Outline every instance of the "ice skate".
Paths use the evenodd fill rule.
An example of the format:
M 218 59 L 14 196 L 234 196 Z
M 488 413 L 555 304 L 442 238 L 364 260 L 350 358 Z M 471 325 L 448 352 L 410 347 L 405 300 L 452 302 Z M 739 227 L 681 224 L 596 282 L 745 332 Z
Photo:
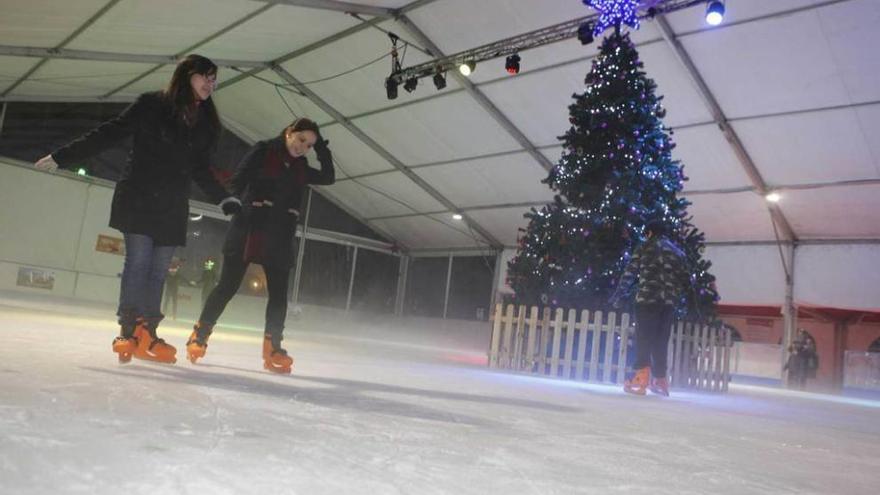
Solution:
M 194 327 L 193 331 L 186 344 L 187 358 L 194 364 L 201 358 L 205 356 L 209 338 L 212 332 L 213 325 L 200 322 L 198 322 Z
M 172 364 L 176 362 L 176 349 L 167 343 L 156 335 L 156 329 L 161 318 L 139 319 L 134 335 L 137 342 L 137 346 L 133 353 L 134 358 Z
M 263 342 L 263 349 L 264 369 L 275 373 L 286 374 L 290 374 L 293 360 L 281 346 L 281 338 L 274 338 L 270 335 L 266 335 Z
M 643 367 L 645 368 L 638 369 L 632 379 L 625 380 L 624 387 L 624 391 L 631 394 L 640 395 L 646 395 L 646 390 L 649 384 L 650 372 L 650 367 Z
M 113 352 L 117 353 L 119 363 L 123 364 L 131 361 L 133 354 L 137 347 L 137 340 L 134 336 L 135 326 L 126 324 L 121 326 L 120 331 L 120 335 L 115 338 L 112 343 Z
M 669 388 L 668 379 L 665 377 L 661 378 L 656 378 L 652 379 L 650 384 L 649 389 L 652 393 L 668 397 L 669 395 Z

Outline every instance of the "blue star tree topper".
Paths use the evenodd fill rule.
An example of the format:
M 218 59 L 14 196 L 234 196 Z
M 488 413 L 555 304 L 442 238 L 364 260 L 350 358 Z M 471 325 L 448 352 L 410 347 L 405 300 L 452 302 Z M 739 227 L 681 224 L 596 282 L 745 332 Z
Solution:
M 608 28 L 625 24 L 635 29 L 639 29 L 639 22 L 637 14 L 637 10 L 642 0 L 583 0 L 584 4 L 598 11 L 600 15 L 593 32 L 593 36 L 599 36 Z

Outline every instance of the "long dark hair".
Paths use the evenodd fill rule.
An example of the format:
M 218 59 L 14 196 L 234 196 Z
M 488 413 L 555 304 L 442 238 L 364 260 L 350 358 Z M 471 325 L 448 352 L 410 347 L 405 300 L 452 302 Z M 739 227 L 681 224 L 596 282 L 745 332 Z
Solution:
M 182 125 L 194 125 L 197 118 L 205 118 L 212 135 L 212 139 L 215 143 L 220 133 L 221 126 L 218 114 L 211 97 L 197 105 L 196 96 L 193 91 L 190 82 L 191 77 L 197 73 L 206 77 L 216 76 L 218 68 L 210 59 L 196 54 L 190 54 L 179 62 L 167 87 L 164 91 L 164 95 L 171 105 L 174 118 Z M 204 111 L 199 117 L 199 107 Z
M 320 136 L 319 127 L 315 121 L 302 117 L 295 120 L 281 131 L 280 136 L 285 137 L 288 132 L 293 132 L 310 131 L 314 132 L 316 136 Z

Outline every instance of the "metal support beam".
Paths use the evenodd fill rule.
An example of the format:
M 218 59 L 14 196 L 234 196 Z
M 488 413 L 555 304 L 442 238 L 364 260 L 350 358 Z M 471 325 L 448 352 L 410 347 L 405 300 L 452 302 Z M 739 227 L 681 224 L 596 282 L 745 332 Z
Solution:
M 278 4 L 324 10 L 328 10 L 340 12 L 376 16 L 382 18 L 393 18 L 395 15 L 395 9 L 385 8 L 334 0 L 255 0 L 261 2 L 273 4 Z
M 402 316 L 403 312 L 406 294 L 408 275 L 408 269 L 410 260 L 409 256 L 404 255 L 400 257 L 397 286 L 396 290 L 394 316 Z
M 64 95 L 48 95 L 44 96 L 34 95 L 9 95 L 7 96 L 0 96 L 0 101 L 7 102 L 19 102 L 28 103 L 32 102 L 45 103 L 130 103 L 135 100 L 135 96 L 131 95 L 118 95 L 105 99 L 96 96 Z
M 0 136 L 2 136 L 2 132 L 5 120 L 8 104 L 7 102 L 3 102 L 2 107 L 2 109 L 0 109 Z
M 446 257 L 450 255 L 457 256 L 493 256 L 499 252 L 498 250 L 489 248 L 473 247 L 461 247 L 457 248 L 431 248 L 413 249 L 408 254 L 413 258 L 429 258 Z
M 338 121 L 351 133 L 406 176 L 436 200 L 452 211 L 456 211 L 460 209 L 419 176 L 407 168 L 402 162 L 369 136 L 323 99 L 279 65 L 272 65 L 272 70 L 303 94 L 322 110 Z M 494 247 L 500 247 L 501 243 L 485 229 L 472 219 L 462 214 L 466 222 L 490 244 Z
M 33 47 L 0 45 L 0 55 L 22 57 L 67 60 L 75 60 L 156 64 L 166 65 L 178 63 L 179 57 L 175 55 L 153 55 L 97 51 L 68 49 L 64 48 Z M 211 59 L 215 64 L 221 67 L 228 67 L 265 68 L 266 64 L 262 62 L 258 62 L 242 60 L 220 59 Z
M 712 115 L 715 122 L 729 143 L 756 191 L 763 196 L 767 193 L 769 189 L 753 161 L 706 83 L 682 44 L 677 38 L 667 19 L 662 15 L 658 15 L 655 19 L 658 28 L 669 46 L 685 69 Z M 777 204 L 768 203 L 768 209 L 772 219 L 782 232 L 783 236 L 786 240 L 796 240 L 797 238 L 790 225 Z
M 491 117 L 516 140 L 521 147 L 527 152 L 547 171 L 552 169 L 553 165 L 519 129 L 496 107 L 494 103 L 467 78 L 456 71 L 451 71 L 452 75 L 471 97 L 478 102 Z M 401 15 L 398 19 L 420 44 L 437 56 L 443 57 L 443 51 L 410 19 L 405 15 Z
M 69 43 L 99 19 L 108 11 L 116 5 L 121 0 L 110 0 L 109 2 L 72 33 L 58 44 L 55 49 L 61 49 Z M 48 58 L 43 58 L 18 79 L 4 90 L 0 97 L 6 96 L 22 83 L 26 80 L 48 61 Z
M 833 181 L 827 182 L 773 186 L 772 190 L 777 192 L 824 189 L 829 188 L 871 186 L 880 184 L 880 179 L 857 179 L 855 180 Z M 459 211 L 468 212 L 496 209 L 542 207 L 548 202 L 521 202 L 517 203 L 494 204 L 460 208 Z M 682 191 L 683 197 L 703 195 L 717 195 L 734 194 L 746 192 L 757 192 L 753 186 L 744 187 Z M 439 211 L 421 212 L 369 217 L 365 220 L 376 221 L 434 215 L 449 213 L 448 209 Z
M 447 56 L 442 54 L 429 61 L 395 71 L 388 77 L 400 85 L 408 79 L 430 77 L 439 72 L 455 71 L 462 63 L 470 62 L 477 63 L 496 58 L 510 55 L 577 37 L 581 27 L 586 24 L 595 25 L 596 20 L 600 17 L 598 13 L 593 12 L 588 15 L 492 42 Z M 669 13 L 705 3 L 705 0 L 652 0 L 652 9 L 650 13 L 646 7 L 637 16 L 643 20 L 657 14 Z
M 299 240 L 298 247 L 294 280 L 293 285 L 293 292 L 291 300 L 294 305 L 298 304 L 299 298 L 301 277 L 304 254 L 308 233 L 308 224 L 310 216 L 312 195 L 313 193 L 311 187 L 308 192 L 304 221 L 302 227 L 302 233 Z
M 487 310 L 487 318 L 491 319 L 491 315 L 494 314 L 494 308 L 497 303 L 496 298 L 501 280 L 500 281 L 501 274 L 505 272 L 502 263 L 503 251 L 499 251 L 495 256 L 495 260 L 493 274 L 493 281 L 489 298 L 489 304 Z
M 353 288 L 356 272 L 357 266 L 358 250 L 358 246 L 353 246 L 353 256 L 348 289 L 345 310 L 348 311 L 350 310 Z
M 443 313 L 442 318 L 446 320 L 448 312 L 448 307 L 450 288 L 452 277 L 452 266 L 454 257 L 452 253 L 448 254 L 448 265 L 446 281 L 445 286 L 445 291 Z
M 329 44 L 375 26 L 386 19 L 381 17 L 377 17 L 370 20 L 351 27 L 286 54 L 267 63 L 266 65 L 280 65 L 292 59 L 323 47 Z M 252 69 L 231 79 L 224 81 L 219 84 L 217 89 L 219 90 L 232 85 L 263 70 L 264 69 Z M 394 11 L 398 15 L 402 14 L 432 3 L 437 0 L 417 0 Z
M 785 302 L 782 309 L 783 317 L 783 326 L 782 353 L 780 367 L 782 371 L 783 384 L 788 384 L 788 374 L 786 374 L 784 369 L 790 355 L 789 348 L 792 343 L 797 327 L 797 308 L 794 302 L 794 261 L 796 246 L 793 244 L 788 246 L 788 266 L 785 271 L 786 275 Z

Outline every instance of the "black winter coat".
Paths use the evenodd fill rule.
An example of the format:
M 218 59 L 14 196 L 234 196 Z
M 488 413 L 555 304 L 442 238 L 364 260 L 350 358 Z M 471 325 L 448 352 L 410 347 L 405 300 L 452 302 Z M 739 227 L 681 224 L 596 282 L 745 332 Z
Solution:
M 123 232 L 150 236 L 157 245 L 185 245 L 189 210 L 188 198 L 191 178 L 216 204 L 230 195 L 214 177 L 209 168 L 209 159 L 213 141 L 206 116 L 202 113 L 192 128 L 178 124 L 172 114 L 172 107 L 159 92 L 142 94 L 136 101 L 118 116 L 51 154 L 61 168 L 74 166 L 78 161 L 101 152 L 130 135 L 134 138 L 127 165 L 115 187 L 111 210 L 110 226 Z
M 278 269 L 290 269 L 292 265 L 292 245 L 299 216 L 299 210 L 308 184 L 327 185 L 335 183 L 335 176 L 330 149 L 316 150 L 321 169 L 317 170 L 308 166 L 306 157 L 292 158 L 288 152 L 282 136 L 271 140 L 256 143 L 241 161 L 231 182 L 233 194 L 242 200 L 243 210 L 234 216 L 224 246 L 224 255 L 240 257 L 247 262 L 252 262 Z

